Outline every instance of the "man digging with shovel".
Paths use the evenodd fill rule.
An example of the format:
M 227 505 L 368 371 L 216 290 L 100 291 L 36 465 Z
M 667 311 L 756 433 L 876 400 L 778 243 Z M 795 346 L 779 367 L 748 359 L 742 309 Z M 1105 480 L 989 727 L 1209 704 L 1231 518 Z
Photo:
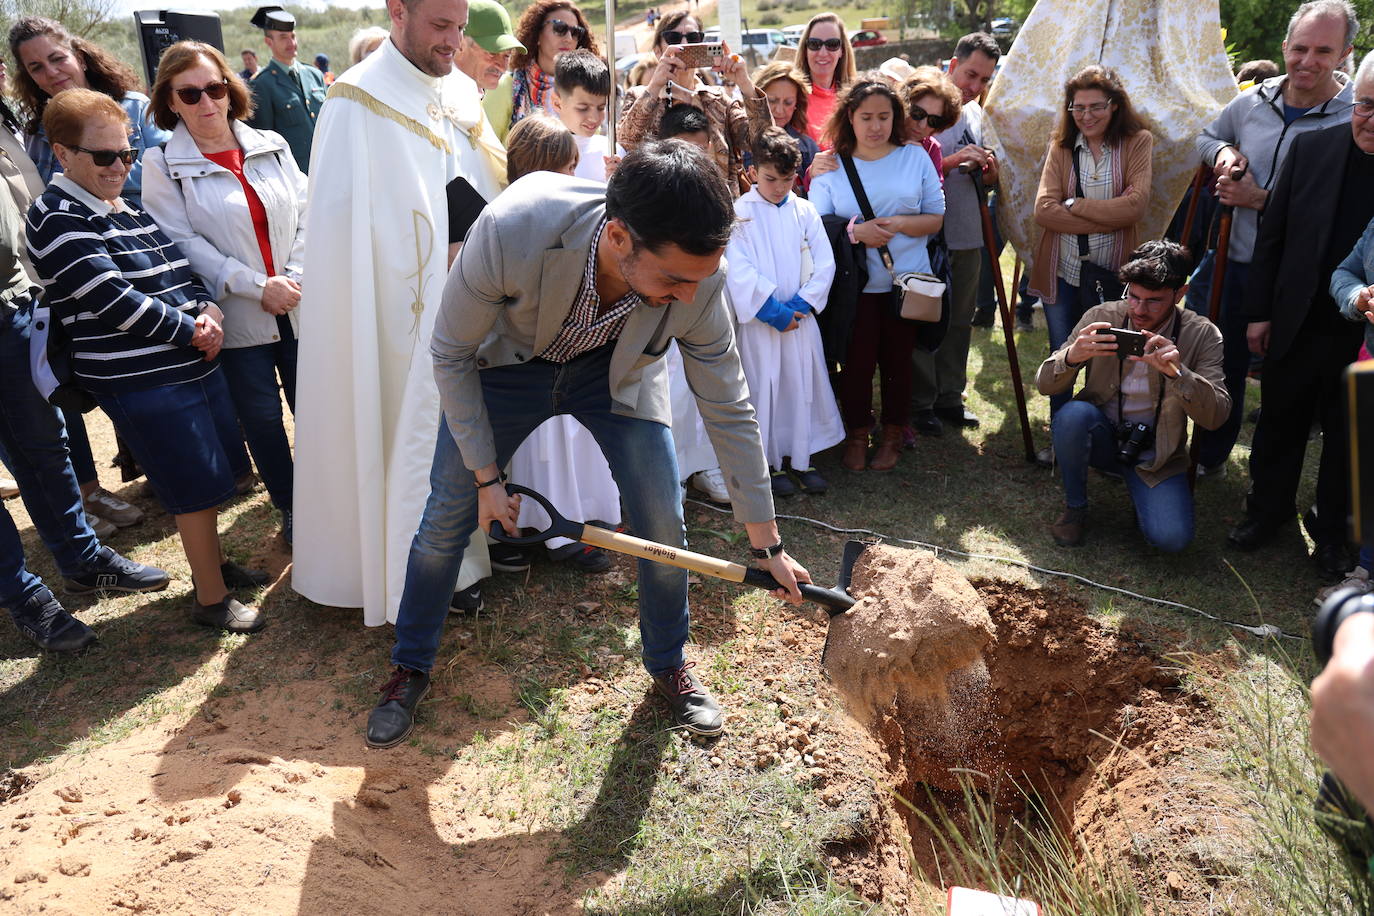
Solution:
M 515 536 L 520 497 L 507 495 L 500 470 L 527 435 L 552 415 L 570 414 L 588 428 L 606 456 L 636 535 L 680 548 L 685 536 L 662 355 L 674 338 L 730 491 L 735 513 L 747 528 L 754 555 L 783 587 L 773 593 L 797 605 L 810 574 L 784 551 L 775 521 L 768 470 L 735 344 L 732 313 L 724 299 L 720 262 L 735 219 L 732 198 L 722 175 L 702 153 L 680 140 L 645 144 L 626 156 L 608 186 L 543 171 L 523 177 L 487 207 L 470 231 L 446 284 L 431 346 L 443 411 L 431 473 L 431 492 L 410 552 L 392 656 L 396 669 L 367 721 L 366 741 L 373 747 L 393 747 L 411 734 L 416 706 L 429 689 L 430 676 L 464 549 L 475 530 L 497 524 Z M 723 720 L 715 700 L 691 672 L 683 652 L 689 625 L 686 570 L 639 560 L 639 613 L 643 661 L 679 726 L 701 735 L 719 734 Z

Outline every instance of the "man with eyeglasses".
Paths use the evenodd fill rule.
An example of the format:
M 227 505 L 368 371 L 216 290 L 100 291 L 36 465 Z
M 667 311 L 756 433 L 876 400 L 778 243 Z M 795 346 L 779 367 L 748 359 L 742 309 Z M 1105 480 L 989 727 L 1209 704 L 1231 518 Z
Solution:
M 983 146 L 983 111 L 977 101 L 994 74 L 1002 50 L 988 33 L 978 32 L 962 36 L 948 65 L 949 76 L 961 93 L 963 105 L 959 120 L 935 136 L 944 154 L 942 166 L 946 202 L 944 236 L 950 250 L 951 288 L 949 327 L 937 351 L 933 353 L 917 348 L 912 355 L 914 370 L 912 404 L 913 426 L 923 435 L 940 436 L 946 423 L 959 428 L 976 428 L 980 420 L 964 406 L 963 396 L 967 381 L 967 362 L 983 258 L 981 212 L 973 177 L 957 170 L 967 162 L 981 169 L 983 181 L 990 186 L 997 181 L 997 158 Z
M 1188 479 L 1188 419 L 1207 429 L 1221 424 L 1231 405 L 1222 377 L 1222 344 L 1220 332 L 1205 318 L 1178 306 L 1184 295 L 1189 264 L 1183 246 L 1166 240 L 1147 242 L 1132 252 L 1118 274 L 1126 286 L 1126 299 L 1089 308 L 1062 347 L 1041 364 L 1035 381 L 1041 394 L 1051 395 L 1072 390 L 1081 371 L 1086 374 L 1081 390 L 1052 419 L 1053 442 L 1063 482 L 1066 507 L 1049 532 L 1059 546 L 1072 547 L 1083 544 L 1087 525 L 1088 473 L 1090 466 L 1124 479 L 1139 527 L 1148 543 L 1165 552 L 1181 551 L 1194 539 L 1194 503 Z
M 1329 290 L 1332 273 L 1353 248 L 1374 215 L 1374 54 L 1365 57 L 1355 76 L 1352 121 L 1295 137 L 1267 199 L 1256 242 L 1244 301 L 1250 351 L 1264 358 L 1261 386 L 1263 409 L 1255 431 L 1250 459 L 1251 484 L 1245 520 L 1230 534 L 1232 543 L 1244 549 L 1259 545 L 1296 516 L 1296 499 L 1312 422 L 1320 422 L 1322 443 L 1315 504 L 1304 520 L 1315 543 L 1312 558 L 1329 578 L 1339 577 L 1354 565 L 1347 548 L 1346 519 L 1350 503 L 1347 420 L 1343 408 L 1342 372 L 1358 355 L 1363 328 L 1345 319 Z
M 252 25 L 262 29 L 265 43 L 271 51 L 272 57 L 267 66 L 257 73 L 250 84 L 254 97 L 255 109 L 248 122 L 253 128 L 276 131 L 285 139 L 302 171 L 308 171 L 316 122 L 326 95 L 325 78 L 318 69 L 297 60 L 297 40 L 294 16 L 279 6 L 263 6 L 258 9 L 251 20 Z
M 1225 372 L 1234 412 L 1219 429 L 1201 434 L 1198 475 L 1203 478 L 1222 474 L 1240 431 L 1250 357 L 1247 335 L 1248 318 L 1243 299 L 1253 259 L 1257 231 L 1271 190 L 1295 138 L 1302 133 L 1349 122 L 1353 91 L 1348 77 L 1336 70 L 1351 52 L 1358 25 L 1353 7 L 1345 0 L 1313 0 L 1300 6 L 1290 20 L 1282 51 L 1287 74 L 1267 80 L 1235 97 L 1195 142 L 1202 164 L 1213 168 L 1219 204 L 1235 208 L 1224 274 L 1219 324 L 1226 342 Z M 1274 533 L 1265 526 L 1241 526 L 1227 540 L 1242 550 L 1256 549 Z M 1212 262 L 1210 255 L 1196 271 L 1211 274 Z M 1233 179 L 1233 169 L 1245 172 Z

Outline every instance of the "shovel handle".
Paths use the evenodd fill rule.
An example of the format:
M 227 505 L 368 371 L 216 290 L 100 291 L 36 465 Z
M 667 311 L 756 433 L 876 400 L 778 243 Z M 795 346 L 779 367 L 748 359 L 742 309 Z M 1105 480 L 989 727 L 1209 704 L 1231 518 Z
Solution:
M 831 617 L 837 616 L 853 607 L 855 600 L 843 592 L 805 583 L 799 583 L 799 590 L 805 599 L 825 606 Z M 769 572 L 755 567 L 747 567 L 742 583 L 761 589 L 772 591 L 783 587 Z

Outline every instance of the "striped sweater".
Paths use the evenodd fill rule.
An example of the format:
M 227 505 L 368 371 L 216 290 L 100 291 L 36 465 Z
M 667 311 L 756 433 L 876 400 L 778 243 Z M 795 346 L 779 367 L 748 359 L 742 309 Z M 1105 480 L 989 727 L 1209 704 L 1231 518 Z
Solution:
M 133 391 L 196 380 L 215 370 L 217 363 L 204 361 L 202 352 L 191 346 L 195 319 L 210 296 L 192 273 L 186 258 L 146 214 L 133 209 L 121 200 L 112 205 L 95 197 L 64 175 L 57 175 L 29 210 L 26 227 L 28 247 L 54 317 L 60 320 L 72 342 L 72 367 L 79 384 L 93 392 Z

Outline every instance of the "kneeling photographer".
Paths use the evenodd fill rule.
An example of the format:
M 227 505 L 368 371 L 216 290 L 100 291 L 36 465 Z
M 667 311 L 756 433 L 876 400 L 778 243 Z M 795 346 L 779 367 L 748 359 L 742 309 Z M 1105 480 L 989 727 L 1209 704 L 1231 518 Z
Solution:
M 1037 387 L 1045 396 L 1070 391 L 1081 370 L 1087 369 L 1082 390 L 1052 418 L 1052 437 L 1065 491 L 1066 511 L 1050 528 L 1056 544 L 1073 547 L 1083 543 L 1087 516 L 1087 481 L 1089 466 L 1124 478 L 1144 537 L 1153 547 L 1172 552 L 1185 548 L 1194 536 L 1194 506 L 1188 481 L 1187 418 L 1210 430 L 1223 424 L 1232 408 L 1222 373 L 1222 335 L 1208 320 L 1178 306 L 1184 295 L 1189 263 L 1185 248 L 1164 240 L 1146 242 L 1133 251 L 1118 273 L 1126 288 L 1126 299 L 1088 309 L 1067 341 L 1038 368 Z

